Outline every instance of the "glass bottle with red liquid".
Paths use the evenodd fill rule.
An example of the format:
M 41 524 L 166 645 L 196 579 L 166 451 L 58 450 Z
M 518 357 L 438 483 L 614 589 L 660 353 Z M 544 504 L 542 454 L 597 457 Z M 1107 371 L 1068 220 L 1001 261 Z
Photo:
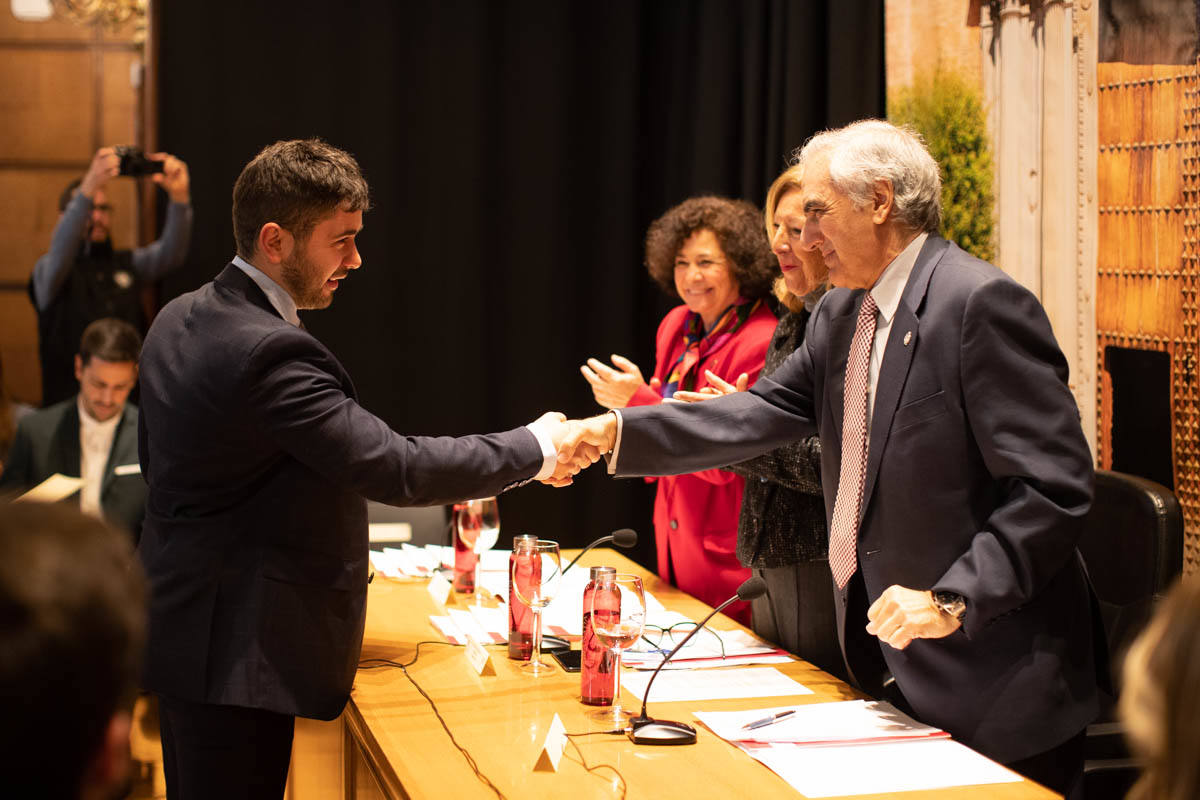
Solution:
M 534 619 L 532 611 L 518 599 L 512 584 L 514 574 L 518 580 L 533 581 L 540 581 L 540 572 L 541 560 L 532 555 L 532 549 L 537 540 L 535 535 L 524 534 L 514 537 L 509 566 L 510 582 L 508 596 L 509 622 L 508 643 L 508 658 L 524 662 L 530 660 L 532 652 Z M 512 568 L 519 563 L 518 569 Z
M 591 620 L 593 614 L 620 617 L 620 592 L 613 582 L 615 567 L 591 567 L 590 580 L 584 589 L 583 604 L 581 670 L 581 699 L 584 704 L 595 706 L 611 706 L 614 700 L 617 675 L 617 662 L 613 652 L 598 640 L 592 627 Z
M 482 515 L 468 503 L 456 503 L 453 508 L 454 552 L 454 576 L 452 585 L 455 592 L 465 594 L 473 594 L 475 590 L 476 567 L 479 557 L 474 548 L 482 528 Z

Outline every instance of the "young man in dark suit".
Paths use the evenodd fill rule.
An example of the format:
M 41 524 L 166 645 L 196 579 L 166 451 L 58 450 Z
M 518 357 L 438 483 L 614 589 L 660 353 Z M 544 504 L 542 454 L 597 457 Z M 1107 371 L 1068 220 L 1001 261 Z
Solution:
M 233 220 L 238 255 L 212 282 L 167 304 L 151 327 L 142 356 L 141 462 L 149 485 L 147 516 L 140 548 L 151 590 L 146 687 L 159 694 L 168 796 L 173 800 L 282 797 L 289 763 L 294 716 L 333 720 L 344 708 L 356 672 L 364 624 L 367 576 L 366 498 L 394 505 L 429 505 L 494 494 L 535 479 L 560 485 L 598 456 L 595 450 L 571 464 L 557 464 L 554 451 L 566 428 L 559 413 L 502 433 L 454 438 L 401 436 L 358 404 L 350 377 L 329 350 L 301 327 L 296 310 L 328 307 L 340 283 L 362 264 L 355 241 L 369 204 L 367 185 L 353 157 L 318 140 L 279 142 L 264 149 L 244 168 L 234 187 Z
M 1068 797 L 1081 783 L 1083 730 L 1098 712 L 1097 671 L 1090 592 L 1075 545 L 1091 501 L 1093 462 L 1067 382 L 1067 365 L 1038 299 L 1014 280 L 936 235 L 941 214 L 939 169 L 917 136 L 882 121 L 866 121 L 816 136 L 801 150 L 803 213 L 788 223 L 793 247 L 821 250 L 835 286 L 815 309 L 804 344 L 773 375 L 746 391 L 699 403 L 630 409 L 575 423 L 562 456 L 578 441 L 613 450 L 609 470 L 623 476 L 687 473 L 738 461 L 804 436 L 820 433 L 838 627 L 848 668 L 862 689 L 883 694 L 886 672 L 919 718 Z
M 84 480 L 79 495 L 80 508 L 128 531 L 136 543 L 144 515 L 146 486 L 140 472 L 137 448 L 138 408 L 127 401 L 137 379 L 141 337 L 130 324 L 110 317 L 92 322 L 84 331 L 73 366 L 80 388 L 76 396 L 25 416 L 19 423 L 0 481 L 0 490 L 28 490 L 56 473 Z

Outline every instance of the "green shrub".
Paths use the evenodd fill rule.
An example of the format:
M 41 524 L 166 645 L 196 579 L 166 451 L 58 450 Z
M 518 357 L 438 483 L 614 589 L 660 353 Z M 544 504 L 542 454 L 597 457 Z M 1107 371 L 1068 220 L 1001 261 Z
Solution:
M 920 76 L 912 86 L 890 92 L 887 115 L 893 123 L 910 125 L 923 136 L 942 173 L 942 235 L 977 257 L 989 261 L 993 259 L 993 173 L 985 117 L 978 90 L 956 74 L 938 71 L 931 76 Z

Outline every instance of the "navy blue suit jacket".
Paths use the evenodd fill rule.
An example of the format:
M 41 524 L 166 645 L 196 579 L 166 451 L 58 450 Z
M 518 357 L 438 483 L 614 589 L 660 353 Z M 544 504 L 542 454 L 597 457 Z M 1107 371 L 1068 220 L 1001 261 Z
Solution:
M 1093 463 L 1067 382 L 1067 365 L 1040 304 L 1032 294 L 1002 272 L 932 235 L 917 258 L 889 333 L 875 398 L 857 553 L 870 602 L 891 585 L 954 591 L 968 598 L 965 626 L 945 639 L 916 640 L 903 651 L 881 645 L 897 683 L 920 718 L 998 760 L 1012 762 L 1063 743 L 1093 719 L 1099 706 L 1089 588 L 1075 547 L 1091 497 Z M 803 345 L 774 373 L 744 393 L 701 403 L 625 409 L 616 472 L 628 476 L 689 472 L 736 461 L 818 431 L 822 439 L 825 506 L 831 516 L 838 485 L 846 362 L 863 291 L 836 289 L 826 295 L 813 316 Z M 866 626 L 867 619 L 845 619 L 845 592 L 837 600 L 839 631 L 844 644 L 846 626 Z
M 150 489 L 140 551 L 151 589 L 146 689 L 187 700 L 243 706 L 323 719 L 336 718 L 348 698 L 360 652 L 365 614 L 368 540 L 365 498 L 396 505 L 428 505 L 497 494 L 537 473 L 543 461 L 536 439 L 525 427 L 493 435 L 460 437 L 404 437 L 358 405 L 350 378 L 333 354 L 309 333 L 282 320 L 247 274 L 231 264 L 211 283 L 171 301 L 157 316 L 146 338 L 141 361 L 142 401 L 139 434 L 141 464 Z

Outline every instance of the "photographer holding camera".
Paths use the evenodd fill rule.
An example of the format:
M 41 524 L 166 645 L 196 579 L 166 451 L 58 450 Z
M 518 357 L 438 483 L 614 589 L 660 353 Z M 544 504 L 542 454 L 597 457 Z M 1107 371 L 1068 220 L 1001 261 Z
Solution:
M 184 263 L 192 227 L 188 166 L 181 160 L 164 152 L 144 155 L 140 149 L 129 147 L 104 147 L 97 151 L 86 174 L 66 187 L 59 200 L 60 215 L 53 232 L 49 252 L 37 259 L 28 288 L 38 315 L 43 407 L 75 395 L 79 389 L 72 370 L 73 358 L 84 329 L 97 318 L 114 317 L 130 323 L 144 336 L 148 325 L 141 292 L 144 283 L 155 281 Z M 112 211 L 105 188 L 109 180 L 118 176 L 148 176 L 167 192 L 170 201 L 161 238 L 149 245 L 131 250 L 113 250 L 110 234 Z

